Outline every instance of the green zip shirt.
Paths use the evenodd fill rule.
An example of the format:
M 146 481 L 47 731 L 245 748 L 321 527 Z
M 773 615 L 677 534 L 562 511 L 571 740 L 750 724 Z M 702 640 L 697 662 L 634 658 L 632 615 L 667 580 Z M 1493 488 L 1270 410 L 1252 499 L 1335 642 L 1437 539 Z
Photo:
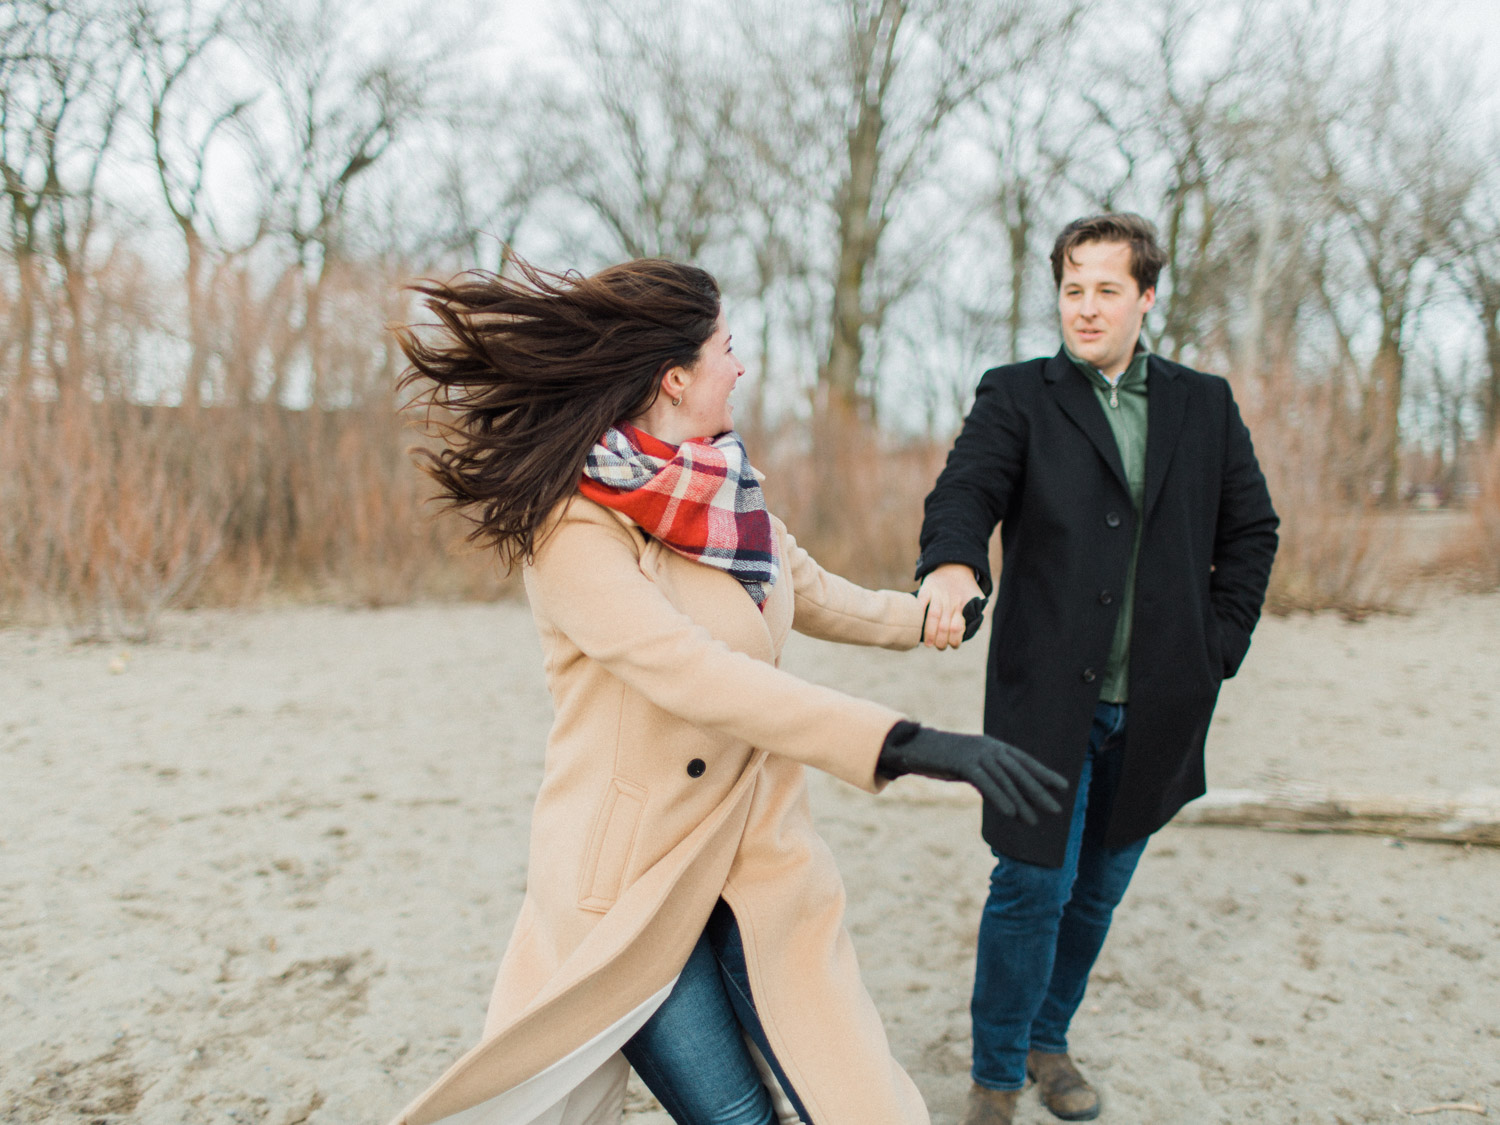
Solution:
M 1135 526 L 1125 587 L 1120 593 L 1120 609 L 1101 688 L 1100 699 L 1107 702 L 1127 702 L 1129 690 L 1129 653 L 1133 614 L 1136 569 L 1142 535 L 1145 479 L 1145 457 L 1148 417 L 1147 378 L 1148 352 L 1140 344 L 1127 370 L 1113 384 L 1096 368 L 1068 352 L 1069 358 L 1089 380 L 1103 409 L 1116 443 L 1126 475 L 1136 516 Z

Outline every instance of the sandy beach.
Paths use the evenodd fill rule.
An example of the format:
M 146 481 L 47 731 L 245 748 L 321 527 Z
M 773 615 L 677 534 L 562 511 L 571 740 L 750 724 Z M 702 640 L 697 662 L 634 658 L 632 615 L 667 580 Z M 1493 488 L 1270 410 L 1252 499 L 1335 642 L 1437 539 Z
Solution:
M 495 968 L 522 896 L 528 819 L 550 713 L 534 631 L 523 603 L 361 610 L 303 608 L 170 614 L 158 643 L 134 648 L 71 645 L 64 630 L 0 632 L 0 1121 L 285 1124 L 382 1123 L 477 1037 Z M 1471 1106 L 1500 1117 L 1500 849 L 1174 825 L 1149 846 L 1074 1028 L 1073 1050 L 1101 1086 L 1109 1123 L 1472 1121 Z M 1500 596 L 1433 595 L 1412 614 L 1349 623 L 1329 615 L 1264 621 L 1242 675 L 1225 687 L 1209 748 L 1210 785 L 1252 788 L 1307 781 L 1354 793 L 1449 792 L 1500 784 Z M 938 1125 L 956 1123 L 968 1082 L 967 988 L 989 857 L 978 835 L 978 799 L 956 786 L 905 778 L 874 798 L 817 775 L 814 808 L 847 879 L 849 924 L 896 1053 L 925 1095 Z M 786 659 L 793 672 L 892 704 L 929 724 L 978 729 L 984 646 L 949 654 L 849 650 L 796 638 Z M 638 1087 L 626 1118 L 635 1125 L 667 1122 Z M 1053 1121 L 1028 1094 L 1021 1121 Z

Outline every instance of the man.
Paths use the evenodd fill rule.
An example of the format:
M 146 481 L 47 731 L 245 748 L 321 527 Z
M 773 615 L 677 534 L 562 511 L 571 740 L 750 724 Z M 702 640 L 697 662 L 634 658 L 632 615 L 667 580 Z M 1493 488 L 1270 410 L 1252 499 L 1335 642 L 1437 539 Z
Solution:
M 1009 1125 L 1025 1079 L 1035 1079 L 1044 1105 L 1065 1121 L 1097 1117 L 1100 1099 L 1069 1058 L 1066 1035 L 1112 918 L 1150 834 L 1205 790 L 1203 747 L 1221 681 L 1238 670 L 1258 619 L 1276 546 L 1278 519 L 1227 382 L 1148 353 L 1139 339 L 1164 259 L 1151 224 L 1134 214 L 1109 214 L 1075 221 L 1058 236 L 1052 255 L 1064 347 L 1056 356 L 989 370 L 927 504 L 917 573 L 929 621 L 929 645 L 957 645 L 964 632 L 964 606 L 991 592 L 987 541 L 999 523 L 1004 564 L 993 617 L 984 718 L 985 732 L 1027 750 L 1070 781 L 1063 811 L 1032 829 L 984 811 L 983 832 L 997 859 L 981 920 L 972 1006 L 973 1081 L 964 1125 Z

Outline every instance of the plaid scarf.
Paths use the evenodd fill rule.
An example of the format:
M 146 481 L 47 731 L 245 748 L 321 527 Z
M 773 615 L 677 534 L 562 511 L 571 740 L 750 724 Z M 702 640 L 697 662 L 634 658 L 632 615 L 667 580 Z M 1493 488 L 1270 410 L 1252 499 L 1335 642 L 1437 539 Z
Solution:
M 741 582 L 758 607 L 762 608 L 779 571 L 771 525 L 756 472 L 750 465 L 740 437 L 731 430 L 711 440 L 694 438 L 674 447 L 626 423 L 610 428 L 588 453 L 579 489 L 585 497 L 626 515 L 669 548 L 683 556 L 726 571 Z

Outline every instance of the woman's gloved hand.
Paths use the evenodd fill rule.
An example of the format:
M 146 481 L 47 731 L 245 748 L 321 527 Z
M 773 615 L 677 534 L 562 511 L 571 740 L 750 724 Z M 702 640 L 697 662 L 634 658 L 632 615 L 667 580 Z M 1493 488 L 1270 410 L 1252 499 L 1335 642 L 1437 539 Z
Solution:
M 962 734 L 927 728 L 908 721 L 898 722 L 886 736 L 875 770 L 880 776 L 891 779 L 907 774 L 970 782 L 1003 816 L 1019 817 L 1028 825 L 1037 823 L 1037 809 L 1053 814 L 1061 811 L 1061 805 L 1047 790 L 1066 791 L 1067 780 L 1016 747 L 985 735 Z

